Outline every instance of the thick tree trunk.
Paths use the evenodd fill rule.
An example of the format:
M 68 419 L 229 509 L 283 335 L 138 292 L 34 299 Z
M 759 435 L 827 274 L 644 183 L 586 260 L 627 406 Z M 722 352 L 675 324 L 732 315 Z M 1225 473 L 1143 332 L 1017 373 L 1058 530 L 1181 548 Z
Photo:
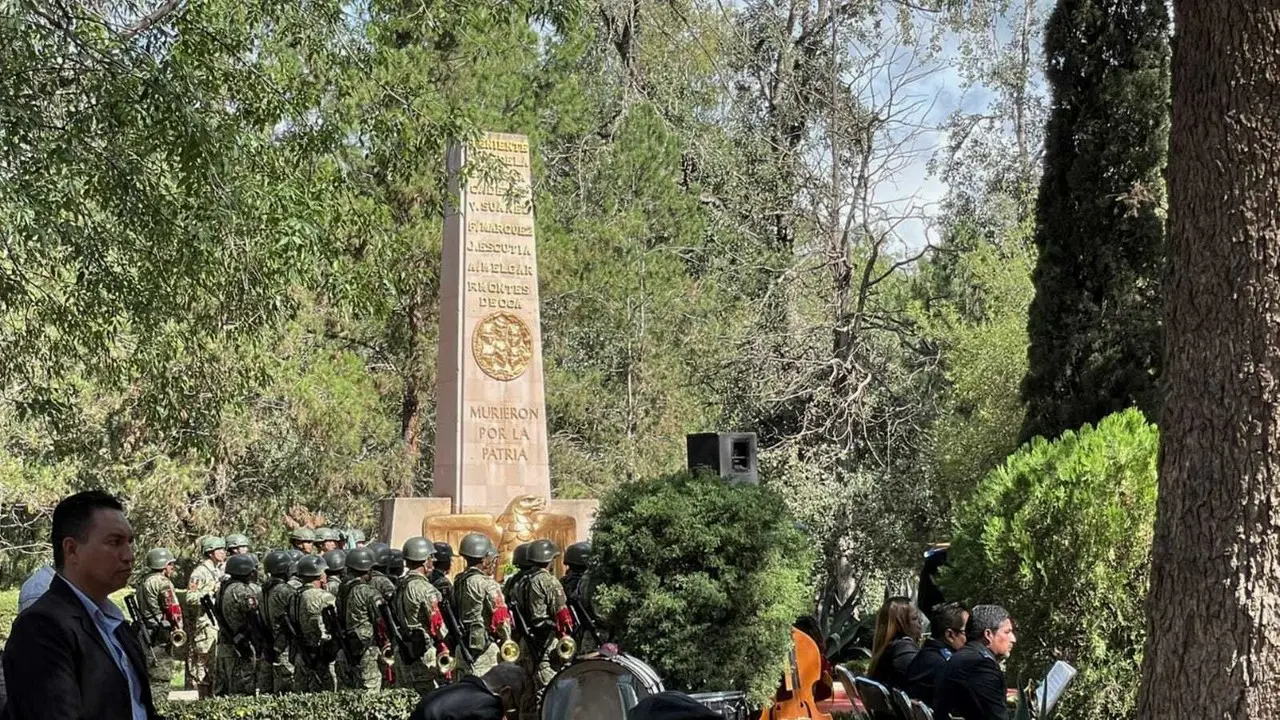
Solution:
M 1170 222 L 1165 361 L 1169 393 L 1162 420 L 1160 483 L 1139 717 L 1152 720 L 1208 720 L 1280 717 L 1280 452 L 1280 0 L 1175 0 L 1172 137 L 1169 166 Z

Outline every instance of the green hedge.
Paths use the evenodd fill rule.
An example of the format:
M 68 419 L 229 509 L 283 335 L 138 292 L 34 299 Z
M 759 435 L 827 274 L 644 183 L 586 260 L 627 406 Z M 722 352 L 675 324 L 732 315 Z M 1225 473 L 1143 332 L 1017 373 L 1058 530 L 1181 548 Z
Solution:
M 11 626 L 17 614 L 19 592 L 16 588 L 12 590 L 0 591 L 0 648 L 3 648 L 5 642 L 9 634 Z
M 791 643 L 790 627 L 796 618 L 811 611 L 809 576 L 813 557 L 804 535 L 795 527 L 780 496 L 764 486 L 733 486 L 715 476 L 680 473 L 660 479 L 620 483 L 603 496 L 593 530 L 593 599 L 599 612 L 615 630 L 619 646 L 651 663 L 668 685 L 692 691 L 746 690 L 755 703 L 772 695 L 785 666 Z
M 251 697 L 227 697 L 188 702 L 165 703 L 159 711 L 170 720 L 406 720 L 419 700 L 418 694 L 411 690 L 389 690 L 375 693 L 353 692 L 314 693 Z
M 372 694 L 353 692 L 344 692 L 252 697 L 219 698 L 183 703 L 169 703 L 158 709 L 168 720 L 406 720 L 420 699 L 416 692 L 406 690 L 392 690 Z M 833 720 L 852 720 L 853 714 L 833 714 Z

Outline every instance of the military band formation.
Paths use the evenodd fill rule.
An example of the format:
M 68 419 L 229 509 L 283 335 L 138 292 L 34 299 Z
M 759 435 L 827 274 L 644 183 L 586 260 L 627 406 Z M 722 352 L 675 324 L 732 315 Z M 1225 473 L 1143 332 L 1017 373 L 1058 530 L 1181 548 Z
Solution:
M 551 540 L 542 539 L 518 546 L 512 555 L 517 570 L 501 587 L 495 579 L 500 553 L 487 536 L 475 532 L 462 538 L 457 551 L 466 567 L 451 583 L 454 553 L 450 544 L 413 536 L 399 550 L 379 542 L 367 543 L 361 532 L 300 528 L 290 531 L 291 548 L 267 552 L 260 563 L 245 535 L 207 536 L 200 540 L 201 562 L 191 573 L 181 603 L 174 586 L 175 558 L 167 548 L 150 549 L 145 558 L 147 573 L 126 601 L 135 628 L 147 650 L 151 685 L 158 697 L 167 696 L 175 664 L 184 659 L 188 681 L 202 697 L 353 689 L 412 688 L 423 694 L 468 674 L 480 676 L 502 661 L 521 663 L 536 679 L 539 696 L 556 672 L 576 655 L 601 643 L 588 601 L 590 544 L 580 542 L 564 550 L 565 576 L 558 581 L 548 569 L 561 551 Z

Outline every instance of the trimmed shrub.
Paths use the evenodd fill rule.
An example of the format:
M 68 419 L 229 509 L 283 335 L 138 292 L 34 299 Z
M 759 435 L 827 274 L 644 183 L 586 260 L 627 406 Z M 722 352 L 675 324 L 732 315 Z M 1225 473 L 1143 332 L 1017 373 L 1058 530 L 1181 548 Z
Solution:
M 809 581 L 813 558 L 804 536 L 794 525 L 779 495 L 763 486 L 733 486 L 712 475 L 680 473 L 654 480 L 629 482 L 616 486 L 602 499 L 593 532 L 593 601 L 609 623 L 621 648 L 653 665 L 669 687 L 691 692 L 745 690 L 756 704 L 773 694 L 787 662 L 791 625 L 798 616 L 811 612 Z
M 411 690 L 388 690 L 375 693 L 346 692 L 229 697 L 214 698 L 190 702 L 163 703 L 158 712 L 170 720 L 406 720 L 419 701 L 419 695 Z
M 942 578 L 948 597 L 972 603 L 996 603 L 1008 608 L 1014 620 L 1019 641 L 1008 663 L 1009 680 L 1040 678 L 1054 660 L 1065 659 L 1080 671 L 1056 715 L 1063 720 L 1130 718 L 1134 713 L 1145 630 L 1143 607 L 1147 590 L 1156 496 L 1158 430 L 1135 409 L 1103 418 L 1096 428 L 1088 425 L 1051 443 L 1036 437 L 980 482 L 974 498 L 960 509 L 950 554 L 951 568 L 944 568 Z

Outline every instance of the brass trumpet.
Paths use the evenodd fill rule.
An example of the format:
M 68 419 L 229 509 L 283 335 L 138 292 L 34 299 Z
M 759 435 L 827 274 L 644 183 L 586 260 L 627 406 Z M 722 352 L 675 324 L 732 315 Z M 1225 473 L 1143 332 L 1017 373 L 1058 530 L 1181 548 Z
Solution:
M 500 647 L 500 654 L 504 662 L 515 662 L 519 659 L 521 652 L 518 644 L 511 640 L 505 640 Z
M 180 629 L 175 629 L 170 632 L 169 641 L 170 646 L 175 649 L 183 647 L 186 643 L 186 635 L 184 631 Z
M 572 659 L 576 653 L 576 643 L 572 636 L 568 635 L 563 635 L 558 641 L 555 650 L 556 655 L 560 660 L 567 661 Z
M 384 664 L 390 666 L 395 664 L 395 652 L 393 646 L 388 644 L 380 647 L 381 653 Z
M 437 656 L 436 665 L 440 673 L 447 674 L 456 669 L 456 660 L 451 654 L 446 651 L 441 651 Z

